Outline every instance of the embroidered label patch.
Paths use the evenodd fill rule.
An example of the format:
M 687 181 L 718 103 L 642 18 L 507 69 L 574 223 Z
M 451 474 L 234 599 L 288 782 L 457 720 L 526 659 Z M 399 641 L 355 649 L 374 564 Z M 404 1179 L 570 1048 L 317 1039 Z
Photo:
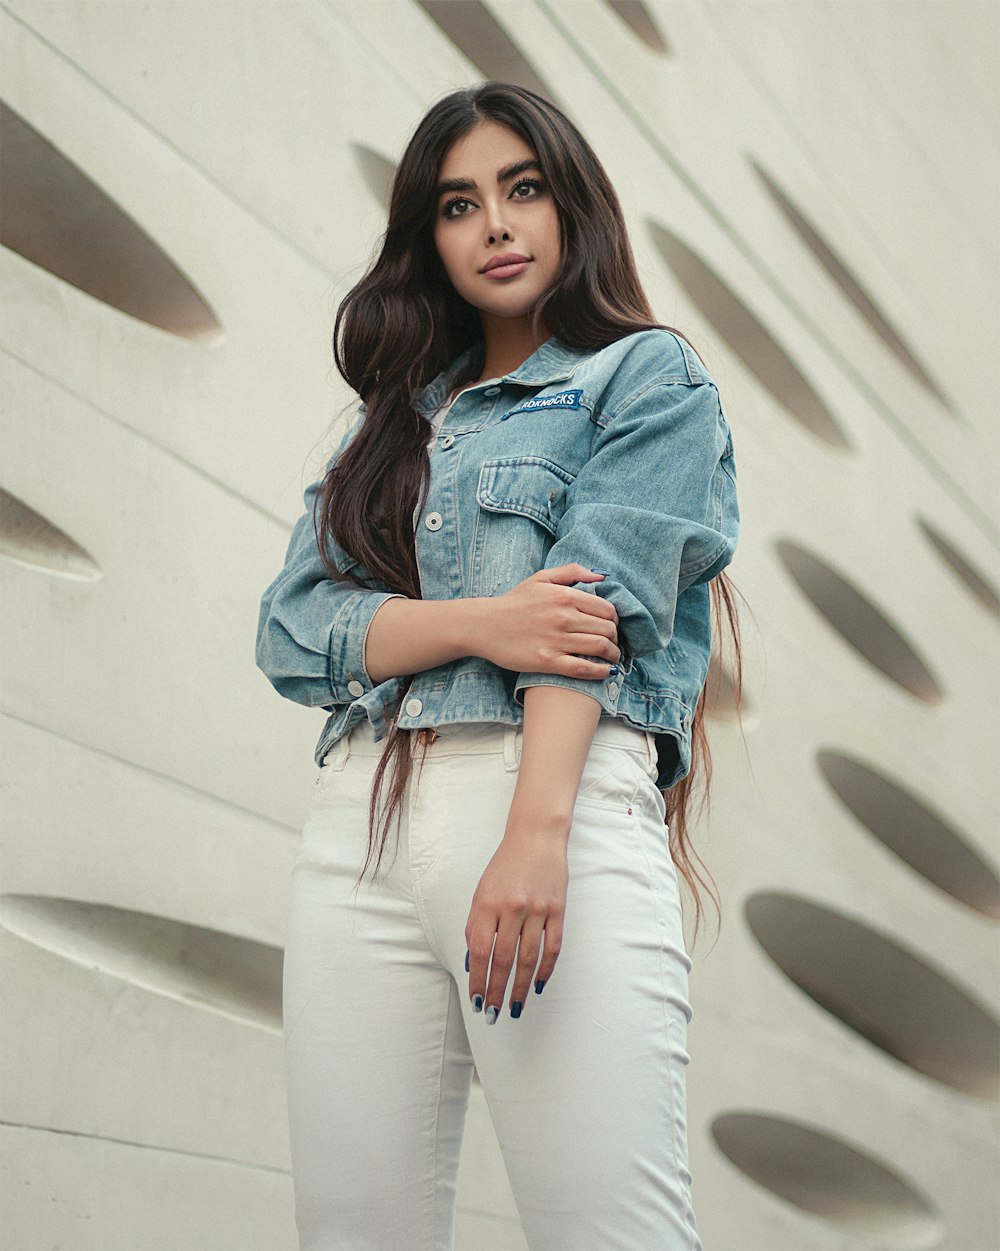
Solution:
M 579 389 L 574 389 L 547 396 L 539 396 L 524 402 L 509 415 L 526 411 L 534 411 L 554 408 L 569 409 L 579 409 L 583 392 Z

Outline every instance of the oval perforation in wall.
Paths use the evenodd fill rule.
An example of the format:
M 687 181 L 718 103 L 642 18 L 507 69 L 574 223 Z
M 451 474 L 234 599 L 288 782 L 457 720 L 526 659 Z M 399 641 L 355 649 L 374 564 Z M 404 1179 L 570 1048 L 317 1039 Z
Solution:
M 397 166 L 389 160 L 365 145 L 352 143 L 349 147 L 366 186 L 372 195 L 387 213 L 388 212 L 392 186 Z
M 205 299 L 157 243 L 75 164 L 10 108 L 0 104 L 0 241 L 28 260 L 102 302 L 147 323 L 184 338 L 216 342 L 223 338 L 220 323 Z
M 811 1125 L 759 1112 L 735 1111 L 718 1114 L 711 1126 L 713 1138 L 724 1155 L 746 1176 L 782 1199 L 860 1239 L 872 1240 L 876 1246 L 897 1251 L 917 1251 L 937 1245 L 944 1233 L 943 1222 L 931 1201 L 910 1181 L 860 1147 Z
M 9 894 L 0 896 L 0 924 L 14 935 L 65 958 L 142 988 L 273 1032 L 281 1029 L 281 985 L 283 956 L 281 948 L 148 913 L 63 898 Z
M 974 598 L 994 616 L 1000 618 L 1000 594 L 987 578 L 927 521 L 917 516 L 917 524 L 934 551 L 952 573 L 957 576 Z
M 775 550 L 785 569 L 807 599 L 831 627 L 865 660 L 909 693 L 931 705 L 943 700 L 942 688 L 929 667 L 900 628 L 860 590 L 824 561 L 792 540 L 780 539 L 775 542 Z
M 641 0 L 605 0 L 609 7 L 646 45 L 659 54 L 670 55 L 672 52 L 647 7 Z
M 808 432 L 826 444 L 841 450 L 851 448 L 849 440 L 834 416 L 795 363 L 754 314 L 707 262 L 676 235 L 655 221 L 647 219 L 646 223 L 653 245 L 694 304 L 743 363 L 781 406 Z
M 556 98 L 535 69 L 526 59 L 485 5 L 476 0 L 418 0 L 420 6 L 464 56 L 481 70 L 486 79 L 513 83 L 530 90 L 554 102 Z
M 817 751 L 817 763 L 821 773 L 837 797 L 871 834 L 929 882 L 955 899 L 987 917 L 1000 918 L 1000 877 L 950 823 L 898 783 L 890 780 L 862 761 L 833 748 Z
M 63 531 L 10 493 L 0 490 L 0 555 L 19 564 L 47 574 L 77 580 L 90 581 L 102 578 L 102 571 L 90 554 Z
M 898 1061 L 943 1084 L 973 1096 L 994 1099 L 1000 1089 L 1000 1021 L 943 973 L 891 938 L 824 905 L 784 892 L 759 892 L 744 903 L 748 926 L 762 949 L 791 982 L 838 1020 Z
M 865 320 L 873 331 L 907 370 L 948 412 L 952 412 L 948 397 L 939 387 L 864 286 L 815 225 L 766 171 L 754 159 L 749 159 L 749 165 L 781 213 L 839 289 Z

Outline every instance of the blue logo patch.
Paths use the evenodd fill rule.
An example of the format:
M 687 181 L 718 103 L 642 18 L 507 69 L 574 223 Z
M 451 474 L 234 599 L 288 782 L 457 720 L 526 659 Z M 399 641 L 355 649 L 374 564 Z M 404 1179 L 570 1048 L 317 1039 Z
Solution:
M 570 390 L 547 396 L 539 396 L 526 401 L 510 413 L 506 414 L 508 417 L 516 413 L 552 409 L 579 409 L 582 396 L 582 389 Z

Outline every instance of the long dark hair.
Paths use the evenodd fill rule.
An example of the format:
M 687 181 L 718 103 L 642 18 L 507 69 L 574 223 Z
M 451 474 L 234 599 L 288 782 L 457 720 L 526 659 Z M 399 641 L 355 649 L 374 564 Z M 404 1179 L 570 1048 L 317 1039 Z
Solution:
M 645 328 L 673 329 L 656 322 L 639 279 L 619 200 L 597 156 L 571 121 L 545 98 L 514 84 L 490 81 L 448 94 L 427 112 L 406 147 L 393 181 L 387 225 L 376 260 L 339 305 L 332 346 L 338 370 L 365 405 L 364 421 L 338 461 L 329 470 L 318 493 L 314 518 L 318 548 L 331 576 L 367 586 L 370 579 L 413 600 L 421 597 L 413 528 L 414 509 L 428 491 L 430 422 L 413 407 L 421 390 L 483 334 L 479 313 L 450 284 L 433 238 L 439 169 L 451 145 L 483 120 L 507 126 L 533 148 L 556 207 L 562 235 L 562 261 L 557 277 L 532 310 L 535 339 L 541 325 L 569 347 L 594 351 Z M 393 813 L 398 819 L 414 756 L 410 733 L 397 723 L 413 675 L 409 675 L 373 780 L 369 812 L 369 850 L 359 883 L 378 843 L 377 874 Z M 694 898 L 697 924 L 702 911 L 696 883 L 707 884 L 694 866 L 685 819 L 693 770 L 665 795 L 671 853 Z M 330 538 L 364 568 L 339 570 L 328 553 Z M 709 754 L 701 720 L 704 691 L 692 725 L 692 747 Z M 388 801 L 381 814 L 381 838 L 376 829 L 385 771 L 393 764 Z M 738 628 L 728 587 L 725 598 L 739 658 Z M 721 573 L 711 584 L 717 614 Z

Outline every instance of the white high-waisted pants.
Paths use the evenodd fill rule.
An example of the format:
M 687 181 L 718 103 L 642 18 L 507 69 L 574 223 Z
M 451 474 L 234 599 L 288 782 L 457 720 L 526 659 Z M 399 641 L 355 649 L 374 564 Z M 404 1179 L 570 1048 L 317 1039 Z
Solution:
M 295 866 L 284 973 L 285 1058 L 297 1224 L 302 1251 L 452 1251 L 458 1164 L 473 1065 L 480 1077 L 530 1251 L 701 1251 L 690 1200 L 685 1104 L 686 1028 L 691 1016 L 676 870 L 668 851 L 662 795 L 655 788 L 655 740 L 615 719 L 601 719 L 586 763 L 568 844 L 569 884 L 562 946 L 553 975 L 540 995 L 529 992 L 520 1019 L 510 1018 L 511 973 L 499 1021 L 490 1026 L 469 1000 L 465 930 L 474 891 L 504 832 L 519 767 L 522 729 L 497 724 L 444 726 L 409 781 L 396 855 L 392 826 L 376 885 L 371 884 L 374 857 L 356 894 L 355 884 L 367 856 L 369 788 L 381 750 L 366 722 L 335 744 L 323 763 Z

